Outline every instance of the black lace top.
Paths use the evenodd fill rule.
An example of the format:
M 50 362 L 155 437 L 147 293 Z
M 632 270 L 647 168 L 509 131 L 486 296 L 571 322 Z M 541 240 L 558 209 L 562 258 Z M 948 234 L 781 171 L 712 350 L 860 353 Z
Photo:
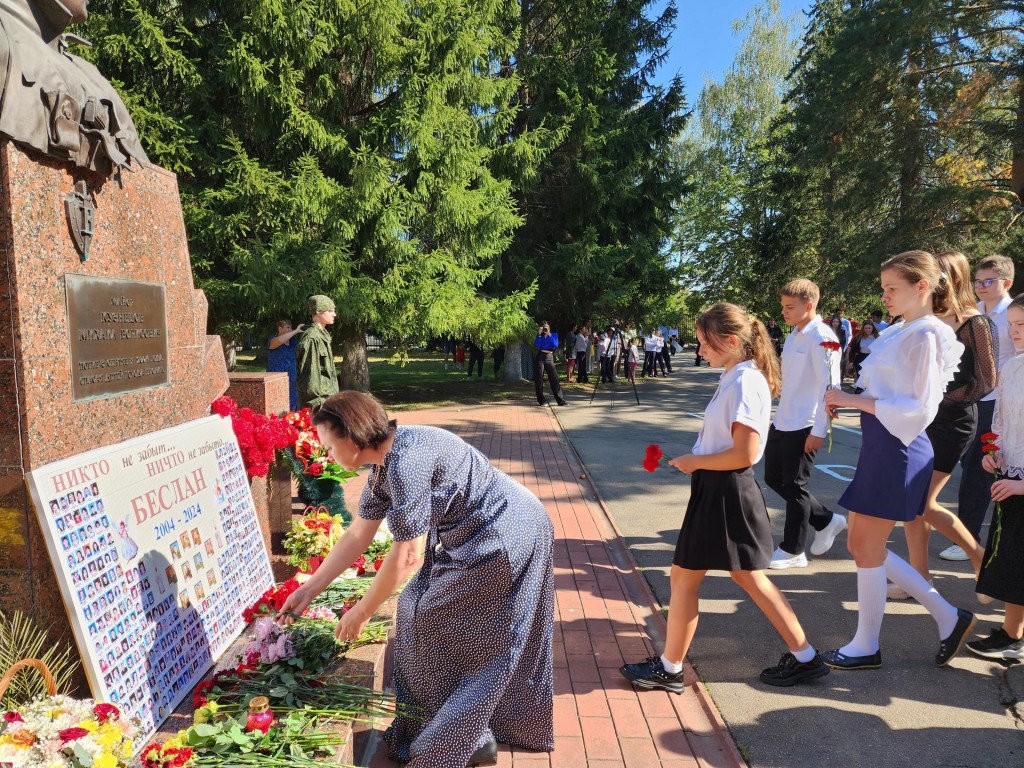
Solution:
M 942 404 L 953 404 L 968 405 L 973 404 L 994 390 L 997 382 L 998 338 L 996 329 L 992 321 L 988 316 L 980 314 L 969 318 L 956 330 L 956 337 L 964 346 L 959 368 L 947 387 Z

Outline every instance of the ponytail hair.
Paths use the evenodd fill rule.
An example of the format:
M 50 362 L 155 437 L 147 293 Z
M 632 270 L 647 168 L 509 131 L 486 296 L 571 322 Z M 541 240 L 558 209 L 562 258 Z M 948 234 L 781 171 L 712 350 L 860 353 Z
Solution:
M 938 259 L 929 252 L 922 250 L 912 250 L 895 255 L 884 262 L 881 266 L 881 273 L 888 270 L 897 271 L 908 283 L 915 284 L 923 280 L 927 281 L 931 289 L 932 311 L 937 315 L 943 315 L 950 311 L 951 306 L 949 278 L 943 273 Z
M 971 269 L 968 259 L 961 251 L 948 251 L 936 255 L 942 275 L 946 278 L 949 294 L 949 309 L 958 323 L 962 323 L 968 311 L 973 311 L 976 304 L 976 299 L 973 289 Z
M 723 339 L 728 336 L 736 336 L 744 360 L 752 360 L 768 381 L 772 397 L 778 396 L 781 390 L 781 377 L 779 360 L 766 328 L 762 322 L 742 308 L 733 304 L 723 302 L 713 305 L 702 313 L 696 323 L 696 327 L 712 349 L 719 352 L 723 351 Z

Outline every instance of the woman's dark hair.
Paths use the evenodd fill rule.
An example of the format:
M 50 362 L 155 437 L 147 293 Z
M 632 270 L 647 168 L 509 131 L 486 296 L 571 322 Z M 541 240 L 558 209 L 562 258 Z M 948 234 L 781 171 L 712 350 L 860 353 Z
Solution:
M 312 416 L 313 425 L 326 425 L 340 439 L 349 438 L 359 449 L 375 448 L 385 441 L 397 429 L 397 421 L 388 419 L 384 406 L 371 395 L 357 391 L 343 391 L 330 396 Z

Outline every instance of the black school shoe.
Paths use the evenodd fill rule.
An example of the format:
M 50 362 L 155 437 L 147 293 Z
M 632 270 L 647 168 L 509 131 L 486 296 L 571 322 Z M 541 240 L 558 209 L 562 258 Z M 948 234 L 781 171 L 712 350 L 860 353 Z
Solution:
M 476 766 L 492 766 L 497 765 L 498 759 L 498 746 L 496 741 L 492 735 L 489 742 L 478 748 L 469 759 L 468 768 L 473 768 Z
M 649 689 L 660 689 L 681 695 L 685 688 L 683 671 L 676 673 L 671 673 L 665 670 L 660 656 L 652 656 L 637 664 L 625 664 L 620 669 L 621 674 L 628 680 L 638 687 Z
M 849 656 L 843 653 L 838 649 L 833 649 L 821 655 L 823 663 L 833 669 L 851 670 L 872 669 L 880 668 L 882 662 L 880 649 L 873 654 L 860 656 Z
M 945 666 L 959 651 L 976 624 L 976 618 L 972 612 L 957 608 L 958 620 L 951 634 L 945 639 L 940 642 L 939 650 L 935 657 L 935 661 L 938 666 Z
M 814 658 L 807 662 L 799 662 L 792 653 L 788 652 L 783 654 L 777 666 L 767 668 L 760 673 L 760 681 L 773 686 L 786 687 L 792 686 L 802 681 L 819 678 L 829 674 L 830 669 L 823 661 L 820 655 L 815 654 Z

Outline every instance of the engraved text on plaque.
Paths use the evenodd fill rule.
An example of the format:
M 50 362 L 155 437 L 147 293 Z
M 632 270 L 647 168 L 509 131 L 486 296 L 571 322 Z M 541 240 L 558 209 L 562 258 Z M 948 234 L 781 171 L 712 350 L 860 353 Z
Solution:
M 67 274 L 65 278 L 71 355 L 73 401 L 103 397 L 169 384 L 165 285 Z

